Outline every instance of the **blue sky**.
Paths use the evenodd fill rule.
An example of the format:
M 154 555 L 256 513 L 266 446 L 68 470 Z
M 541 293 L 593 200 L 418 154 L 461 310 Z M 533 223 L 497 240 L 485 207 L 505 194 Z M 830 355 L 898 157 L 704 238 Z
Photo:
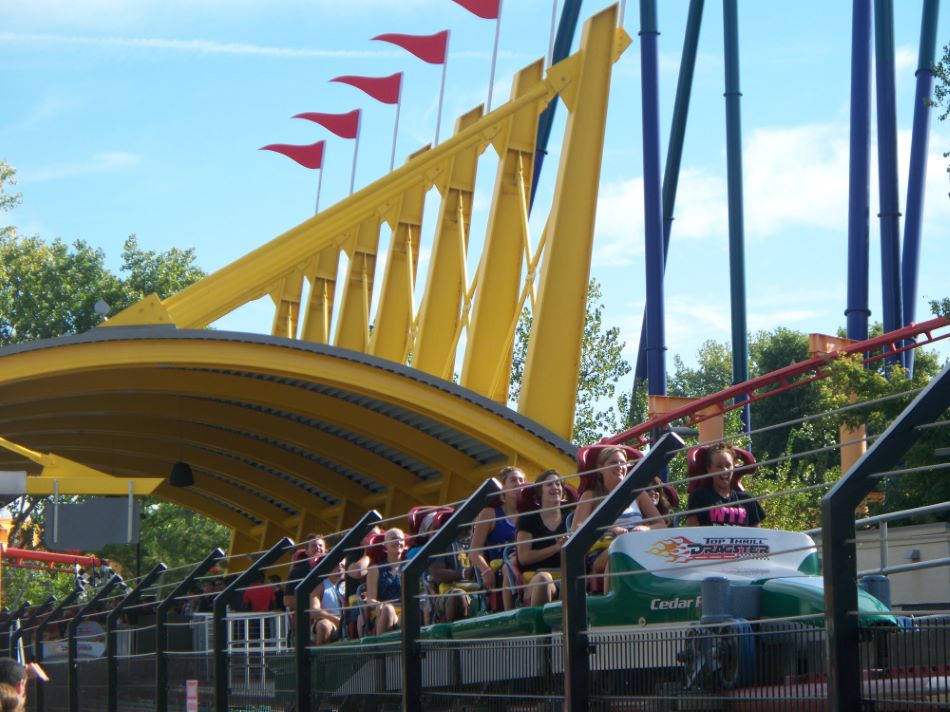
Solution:
M 356 185 L 362 187 L 388 170 L 394 111 L 348 86 L 327 83 L 336 75 L 407 73 L 396 161 L 433 139 L 440 69 L 368 38 L 385 31 L 424 34 L 451 29 L 447 89 L 441 132 L 446 137 L 458 115 L 485 100 L 494 27 L 448 0 L 127 0 L 0 0 L 0 156 L 16 167 L 24 203 L 6 221 L 45 238 L 82 239 L 103 248 L 115 268 L 124 238 L 135 232 L 144 248 L 196 247 L 199 264 L 210 272 L 312 215 L 317 175 L 280 156 L 256 149 L 268 143 L 328 142 L 322 206 L 347 195 L 353 145 L 291 115 L 306 111 L 365 111 Z M 749 326 L 752 331 L 779 326 L 830 333 L 845 323 L 850 3 L 804 0 L 790 4 L 739 0 Z M 667 346 L 690 363 L 704 339 L 729 339 L 729 312 L 721 5 L 710 1 L 706 6 L 667 273 Z M 607 323 L 620 326 L 633 360 L 644 301 L 639 47 L 636 41 L 614 68 L 592 273 L 604 286 Z M 932 121 L 917 319 L 929 317 L 926 300 L 950 296 L 950 186 L 941 152 L 950 150 L 950 123 Z M 548 52 L 552 0 L 504 0 L 494 106 L 507 98 L 513 72 Z M 904 203 L 921 2 L 901 0 L 895 4 L 901 197 Z M 659 2 L 662 135 L 667 136 L 688 2 Z M 555 129 L 532 224 L 536 241 L 549 203 L 563 123 Z M 219 327 L 264 332 L 270 328 L 270 307 L 259 302 L 221 321 Z M 483 160 L 476 196 L 473 241 L 484 227 L 494 174 L 490 151 Z M 881 319 L 878 223 L 871 228 L 871 319 Z M 950 18 L 944 7 L 937 44 L 950 43 Z M 625 26 L 636 37 L 637 3 L 630 3 Z M 872 215 L 877 215 L 877 167 L 872 170 Z M 585 19 L 608 3 L 587 1 L 582 8 Z M 434 222 L 435 203 L 428 204 L 427 222 Z

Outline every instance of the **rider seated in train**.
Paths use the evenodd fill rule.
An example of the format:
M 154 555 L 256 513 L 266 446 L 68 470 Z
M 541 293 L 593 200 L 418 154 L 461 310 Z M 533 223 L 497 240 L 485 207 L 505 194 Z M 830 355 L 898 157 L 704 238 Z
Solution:
M 587 459 L 587 471 L 582 473 L 582 492 L 572 526 L 575 531 L 592 513 L 603 499 L 617 487 L 626 475 L 631 457 L 641 457 L 631 448 L 620 446 L 604 446 L 596 449 L 592 447 L 586 451 Z M 642 491 L 621 514 L 619 518 L 608 527 L 605 533 L 611 536 L 618 536 L 628 532 L 662 528 L 668 526 L 647 491 Z M 592 559 L 589 565 L 590 572 L 595 575 L 603 574 L 606 570 L 608 561 L 608 549 L 604 546 Z M 593 452 L 596 452 L 592 468 L 589 461 Z
M 341 561 L 335 570 L 328 575 L 314 590 L 311 596 L 310 607 L 310 618 L 313 635 L 314 645 L 320 645 L 337 640 L 340 634 L 340 628 L 344 613 L 345 606 L 344 589 L 344 563 Z
M 369 554 L 375 561 L 369 568 L 366 577 L 366 596 L 365 607 L 372 621 L 364 621 L 361 634 L 372 634 L 379 635 L 399 626 L 400 582 L 400 570 L 404 560 L 405 548 L 405 535 L 401 529 L 391 528 L 383 535 L 381 544 L 382 556 Z M 378 547 L 378 543 L 374 542 L 369 548 Z
M 498 603 L 491 603 L 496 597 L 497 588 L 502 590 L 502 605 L 505 611 L 515 607 L 510 586 L 506 579 L 506 570 L 503 564 L 505 547 L 514 542 L 519 511 L 518 501 L 526 481 L 525 473 L 519 467 L 509 466 L 502 469 L 497 476 L 504 488 L 478 515 L 474 522 L 471 544 L 470 557 L 482 586 L 488 594 L 491 609 L 498 610 Z
M 534 572 L 523 593 L 528 605 L 539 606 L 559 598 L 559 585 L 555 579 L 559 574 L 561 565 L 560 552 L 568 537 L 566 505 L 571 502 L 565 491 L 561 476 L 554 470 L 547 470 L 536 478 L 534 487 L 525 492 L 524 499 L 534 504 L 531 511 L 525 511 L 518 518 L 516 541 L 517 561 L 521 572 Z
M 675 526 L 676 522 L 676 517 L 674 510 L 678 508 L 680 503 L 679 496 L 675 489 L 671 486 L 663 482 L 659 476 L 653 478 L 651 485 L 647 492 L 651 500 L 668 527 Z
M 710 446 L 695 448 L 688 454 L 689 471 L 691 475 L 708 475 L 694 478 L 690 483 L 690 491 L 687 508 L 689 515 L 686 521 L 687 526 L 731 525 L 735 526 L 758 527 L 767 515 L 761 505 L 741 488 L 740 481 L 743 474 L 751 474 L 755 460 L 748 452 L 725 443 Z M 737 471 L 737 462 L 744 466 Z
M 437 594 L 434 598 L 433 622 L 453 622 L 469 616 L 471 609 L 471 594 L 480 588 L 476 581 L 474 571 L 467 551 L 470 540 L 470 530 L 463 529 L 449 552 L 433 558 L 427 570 L 427 580 Z

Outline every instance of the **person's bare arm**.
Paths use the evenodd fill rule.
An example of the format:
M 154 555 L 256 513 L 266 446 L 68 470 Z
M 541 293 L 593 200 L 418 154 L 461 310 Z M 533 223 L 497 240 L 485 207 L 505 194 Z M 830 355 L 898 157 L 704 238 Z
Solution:
M 585 520 L 590 516 L 594 509 L 595 505 L 592 492 L 588 491 L 582 494 L 578 502 L 572 522 L 572 530 L 576 531 Z
M 371 567 L 366 576 L 366 600 L 369 602 L 377 602 L 378 595 L 379 569 L 378 567 Z
M 490 508 L 485 508 L 478 515 L 475 520 L 471 539 L 470 556 L 472 563 L 480 573 L 483 581 L 488 582 L 492 581 L 492 570 L 484 549 L 487 538 L 495 526 L 494 518 L 495 514 L 494 510 Z
M 329 621 L 335 625 L 339 625 L 340 617 L 322 608 L 322 598 L 326 582 L 322 582 L 314 591 L 311 596 L 310 605 L 310 617 L 312 622 L 317 620 L 324 619 Z
M 522 567 L 529 567 L 551 556 L 556 554 L 561 550 L 563 543 L 566 539 L 567 535 L 560 535 L 543 548 L 533 549 L 532 546 L 533 537 L 530 532 L 519 530 L 516 535 L 516 543 L 518 560 Z

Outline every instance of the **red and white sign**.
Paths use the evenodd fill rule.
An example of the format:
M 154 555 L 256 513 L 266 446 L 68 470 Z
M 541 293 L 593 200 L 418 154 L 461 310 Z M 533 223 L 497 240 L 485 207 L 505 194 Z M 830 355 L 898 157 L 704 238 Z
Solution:
M 199 712 L 198 687 L 198 680 L 190 679 L 186 681 L 186 712 Z

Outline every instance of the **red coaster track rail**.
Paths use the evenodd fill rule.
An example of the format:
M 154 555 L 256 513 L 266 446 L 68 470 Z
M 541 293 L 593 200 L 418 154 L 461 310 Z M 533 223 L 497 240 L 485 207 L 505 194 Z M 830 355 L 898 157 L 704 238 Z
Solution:
M 902 328 L 865 341 L 855 343 L 827 354 L 806 360 L 741 383 L 711 395 L 696 400 L 687 405 L 634 426 L 618 434 L 604 438 L 601 442 L 611 444 L 635 442 L 645 446 L 653 429 L 664 430 L 679 420 L 688 427 L 705 420 L 722 415 L 737 408 L 828 377 L 827 364 L 836 358 L 857 353 L 865 354 L 864 362 L 869 364 L 906 351 L 928 345 L 950 337 L 950 331 L 934 336 L 936 331 L 950 326 L 950 319 L 940 317 Z

